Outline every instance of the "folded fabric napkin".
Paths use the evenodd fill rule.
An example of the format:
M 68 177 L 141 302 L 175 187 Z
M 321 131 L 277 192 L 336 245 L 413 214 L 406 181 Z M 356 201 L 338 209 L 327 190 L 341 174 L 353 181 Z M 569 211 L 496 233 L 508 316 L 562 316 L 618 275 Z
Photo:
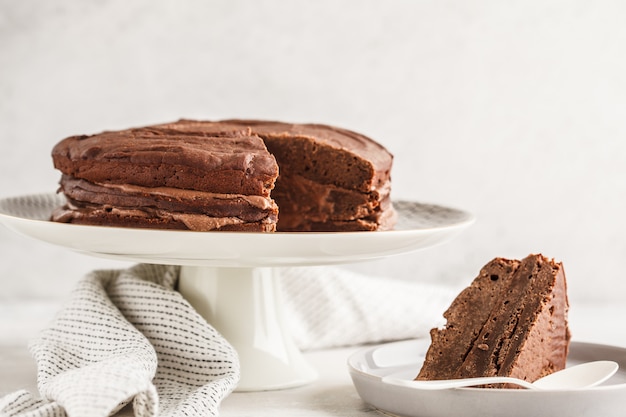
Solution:
M 0 416 L 41 417 L 46 416 L 95 417 L 112 415 L 131 401 L 136 417 L 165 416 L 218 415 L 221 402 L 236 386 L 240 375 L 237 354 L 227 341 L 197 313 L 189 303 L 175 290 L 180 267 L 142 264 L 124 270 L 94 271 L 82 279 L 66 304 L 52 322 L 29 347 L 37 363 L 39 398 L 24 390 L 0 397 Z M 362 275 L 340 268 L 313 267 L 278 269 L 278 278 L 290 328 L 298 346 L 304 350 L 396 340 L 426 336 L 430 328 L 441 322 L 441 313 L 454 296 L 449 288 Z

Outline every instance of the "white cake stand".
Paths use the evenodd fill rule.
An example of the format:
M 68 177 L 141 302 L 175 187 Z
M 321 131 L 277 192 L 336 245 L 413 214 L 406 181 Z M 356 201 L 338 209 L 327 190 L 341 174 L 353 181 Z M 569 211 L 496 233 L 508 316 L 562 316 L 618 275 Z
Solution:
M 94 256 L 145 263 L 179 265 L 181 269 L 178 289 L 194 308 L 232 344 L 238 353 L 242 372 L 238 392 L 288 388 L 305 384 L 315 379 L 316 375 L 293 342 L 284 321 L 280 296 L 275 280 L 275 267 L 340 264 L 375 259 L 425 248 L 448 241 L 473 222 L 473 217 L 466 212 L 444 207 L 403 201 L 393 202 L 400 217 L 394 231 L 319 233 L 269 233 L 201 232 L 86 226 L 48 222 L 51 211 L 64 202 L 63 197 L 53 194 L 42 194 L 0 199 L 0 221 L 10 229 L 33 238 Z

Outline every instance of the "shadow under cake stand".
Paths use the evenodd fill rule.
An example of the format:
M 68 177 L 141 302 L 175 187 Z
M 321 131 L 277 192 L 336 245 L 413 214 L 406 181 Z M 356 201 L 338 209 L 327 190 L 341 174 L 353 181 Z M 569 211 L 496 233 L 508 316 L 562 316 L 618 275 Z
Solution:
M 395 229 L 391 231 L 363 232 L 277 233 L 205 232 L 88 226 L 47 221 L 53 209 L 64 203 L 64 197 L 54 194 L 40 194 L 0 199 L 0 221 L 10 229 L 33 238 L 94 256 L 144 263 L 180 265 L 179 291 L 203 317 L 231 343 L 239 355 L 242 376 L 237 391 L 253 391 L 290 388 L 308 383 L 316 379 L 316 373 L 306 361 L 293 341 L 285 323 L 276 276 L 276 268 L 287 266 L 305 266 L 338 264 L 366 261 L 425 248 L 448 241 L 473 222 L 473 217 L 464 211 L 433 205 L 402 201 L 393 202 L 399 217 Z

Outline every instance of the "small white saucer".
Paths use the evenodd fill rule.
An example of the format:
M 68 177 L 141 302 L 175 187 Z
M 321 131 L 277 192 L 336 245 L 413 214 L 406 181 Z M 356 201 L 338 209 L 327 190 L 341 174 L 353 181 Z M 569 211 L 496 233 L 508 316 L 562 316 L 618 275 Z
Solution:
M 515 389 L 455 388 L 436 391 L 427 391 L 383 383 L 382 378 L 389 376 L 404 379 L 414 379 L 420 368 L 430 341 L 423 339 L 386 344 L 362 349 L 349 357 L 348 366 L 353 382 L 361 398 L 384 413 L 404 417 L 450 417 L 454 416 L 475 417 L 496 416 L 519 417 L 538 416 L 599 417 L 620 417 L 624 415 L 624 399 L 626 395 L 626 348 L 588 343 L 571 342 L 568 365 L 597 360 L 612 360 L 618 362 L 620 368 L 616 374 L 600 386 L 586 389 L 550 391 L 542 391 Z

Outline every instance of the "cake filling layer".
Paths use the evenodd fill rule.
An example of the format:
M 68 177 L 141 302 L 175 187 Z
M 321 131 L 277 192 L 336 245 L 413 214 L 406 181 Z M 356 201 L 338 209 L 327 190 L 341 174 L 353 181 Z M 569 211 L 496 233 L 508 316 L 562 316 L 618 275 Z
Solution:
M 61 183 L 61 189 L 69 200 L 73 201 L 76 206 L 83 204 L 98 205 L 106 205 L 110 207 L 132 208 L 140 210 L 148 208 L 208 215 L 212 217 L 237 217 L 245 221 L 258 221 L 271 215 L 277 216 L 278 208 L 272 199 L 266 197 L 250 195 L 209 193 L 165 187 L 144 187 L 132 185 L 108 184 L 94 184 L 84 180 L 63 176 Z
M 120 226 L 175 229 L 197 231 L 230 230 L 274 231 L 276 219 L 268 217 L 256 222 L 246 222 L 236 217 L 212 217 L 208 215 L 173 212 L 155 209 L 138 209 L 94 206 L 84 206 L 78 207 L 68 202 L 66 205 L 55 210 L 52 215 L 52 220 L 59 222 L 98 225 L 109 225 L 111 221 Z

